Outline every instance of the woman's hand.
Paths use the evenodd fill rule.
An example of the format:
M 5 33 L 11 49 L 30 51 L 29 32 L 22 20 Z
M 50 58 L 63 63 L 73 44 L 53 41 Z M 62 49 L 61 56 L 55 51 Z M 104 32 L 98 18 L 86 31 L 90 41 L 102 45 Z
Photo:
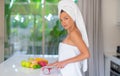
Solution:
M 56 62 L 52 63 L 51 63 L 46 66 L 54 66 L 55 63 L 58 63 Z
M 64 68 L 68 63 L 65 61 L 62 61 L 54 63 L 53 62 L 52 66 L 56 66 L 58 68 Z

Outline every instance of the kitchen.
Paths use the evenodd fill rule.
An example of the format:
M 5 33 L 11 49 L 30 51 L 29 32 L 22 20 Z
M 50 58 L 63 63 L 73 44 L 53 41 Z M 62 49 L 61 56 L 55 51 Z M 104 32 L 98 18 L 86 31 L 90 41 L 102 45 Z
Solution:
M 120 67 L 120 62 L 119 58 L 120 60 L 119 56 L 117 56 L 120 52 L 119 53 L 120 41 L 120 33 L 119 35 L 120 31 L 120 29 L 119 25 L 120 27 L 119 21 L 120 23 L 119 19 L 120 21 L 120 13 L 119 15 L 120 11 L 119 9 L 120 5 L 120 1 L 118 0 L 109 0 L 111 1 L 106 0 L 104 1 L 103 2 L 103 6 L 104 4 L 102 11 L 103 11 L 103 15 L 102 18 L 103 16 L 102 20 L 104 22 L 102 23 L 104 27 L 103 30 L 104 28 L 104 46 L 105 62 L 105 76 L 119 76 L 120 74 L 119 65 Z
M 120 11 L 119 9 L 120 5 L 120 0 L 101 0 L 101 17 L 102 33 L 102 44 L 103 48 L 102 49 L 104 53 L 105 57 L 105 60 L 106 63 L 103 64 L 105 64 L 105 71 L 106 76 L 108 75 L 109 76 L 108 74 L 110 70 L 109 66 L 107 65 L 106 67 L 106 64 L 107 62 L 109 64 L 110 66 L 109 62 L 112 58 L 113 62 L 115 60 L 117 60 L 117 65 L 119 62 L 119 66 L 120 65 L 119 61 L 120 63 L 120 60 L 119 59 L 113 56 L 114 55 L 116 55 L 117 46 L 120 46 L 120 33 L 119 35 L 120 31 L 120 13 L 119 15 Z M 4 59 L 4 44 L 3 46 L 4 42 L 4 28 L 5 30 L 4 24 L 5 26 L 4 21 L 4 15 L 5 13 L 1 11 L 4 11 L 4 0 L 0 0 L 0 22 L 1 20 L 0 25 L 0 50 L 1 48 L 0 53 L 0 61 L 1 63 Z M 104 66 L 102 70 L 101 68 L 101 71 L 104 70 Z M 107 69 L 106 69 L 107 66 L 109 68 Z M 102 74 L 99 76 L 103 76 Z M 92 76 L 94 75 L 89 75 Z M 107 74 L 106 73 L 107 70 Z M 96 74 L 95 76 L 97 76 Z M 115 76 L 114 74 L 113 76 Z

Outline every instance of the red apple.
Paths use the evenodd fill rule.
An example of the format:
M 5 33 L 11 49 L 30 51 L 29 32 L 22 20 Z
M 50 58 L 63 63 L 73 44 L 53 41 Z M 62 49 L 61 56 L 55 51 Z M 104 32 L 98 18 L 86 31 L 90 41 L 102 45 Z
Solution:
M 38 64 L 43 67 L 44 66 L 48 65 L 47 64 L 47 62 L 43 61 L 39 61 Z

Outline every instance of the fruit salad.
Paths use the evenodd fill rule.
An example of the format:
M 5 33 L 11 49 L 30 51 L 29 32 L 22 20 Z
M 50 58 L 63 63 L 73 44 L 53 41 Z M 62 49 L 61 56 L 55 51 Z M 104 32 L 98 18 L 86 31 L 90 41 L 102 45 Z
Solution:
M 24 67 L 29 68 L 38 69 L 47 65 L 48 64 L 48 60 L 47 60 L 44 58 L 36 57 L 38 58 L 28 58 L 28 60 L 22 60 L 21 62 L 21 66 Z

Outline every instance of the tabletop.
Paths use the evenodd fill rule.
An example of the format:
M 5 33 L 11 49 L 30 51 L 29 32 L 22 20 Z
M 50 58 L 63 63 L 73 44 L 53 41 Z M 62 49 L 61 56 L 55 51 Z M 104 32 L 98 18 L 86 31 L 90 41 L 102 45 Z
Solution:
M 39 55 L 14 55 L 2 63 L 0 65 L 0 73 L 1 75 L 0 76 L 52 76 L 50 75 L 42 75 L 41 73 L 41 69 L 37 69 L 27 68 L 22 67 L 20 63 L 22 62 L 20 61 L 30 58 L 31 57 L 35 58 L 33 57 L 43 57 L 47 59 L 49 63 L 51 63 L 57 60 L 57 56 L 49 55 L 43 55 L 45 56 Z M 59 76 L 58 74 L 57 76 Z

